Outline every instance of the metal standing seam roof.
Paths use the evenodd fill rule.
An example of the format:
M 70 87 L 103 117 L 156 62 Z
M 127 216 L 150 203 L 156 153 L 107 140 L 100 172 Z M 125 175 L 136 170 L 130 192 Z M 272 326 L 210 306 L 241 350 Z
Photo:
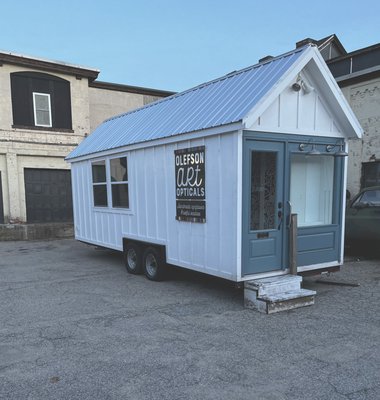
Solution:
M 305 46 L 270 60 L 226 75 L 222 77 L 147 105 L 141 108 L 116 116 L 105 121 L 100 125 L 80 144 L 68 155 L 67 160 L 129 145 L 229 124 L 241 121 L 302 55 L 309 46 Z

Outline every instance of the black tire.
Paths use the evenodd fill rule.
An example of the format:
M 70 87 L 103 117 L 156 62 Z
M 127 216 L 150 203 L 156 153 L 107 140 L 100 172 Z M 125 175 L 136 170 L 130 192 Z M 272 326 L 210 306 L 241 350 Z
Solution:
M 156 281 L 162 281 L 165 277 L 165 263 L 162 257 L 157 249 L 153 247 L 149 247 L 145 249 L 143 256 L 143 266 L 145 275 L 149 280 Z
M 124 260 L 127 271 L 132 274 L 140 274 L 143 272 L 142 263 L 142 250 L 140 246 L 134 243 L 127 243 L 124 249 Z

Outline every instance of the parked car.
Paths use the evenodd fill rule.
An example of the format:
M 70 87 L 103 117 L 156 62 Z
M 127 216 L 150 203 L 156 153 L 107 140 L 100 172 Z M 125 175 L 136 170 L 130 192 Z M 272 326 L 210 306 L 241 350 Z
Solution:
M 376 245 L 380 246 L 380 186 L 376 186 L 374 187 L 369 187 L 364 189 L 357 195 L 353 199 L 348 205 L 346 211 L 346 227 L 345 231 L 346 235 L 346 244 L 352 247 L 357 247 L 368 244 Z

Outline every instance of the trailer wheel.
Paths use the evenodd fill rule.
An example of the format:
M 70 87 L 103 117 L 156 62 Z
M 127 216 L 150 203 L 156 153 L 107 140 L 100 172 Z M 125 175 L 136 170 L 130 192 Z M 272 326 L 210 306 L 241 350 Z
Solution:
M 124 250 L 124 255 L 125 265 L 128 272 L 132 274 L 141 274 L 142 272 L 142 252 L 141 247 L 134 243 L 127 243 Z
M 160 281 L 164 279 L 165 271 L 165 265 L 164 261 L 158 251 L 153 247 L 149 247 L 145 249 L 143 257 L 143 263 L 145 276 L 150 280 L 155 281 Z

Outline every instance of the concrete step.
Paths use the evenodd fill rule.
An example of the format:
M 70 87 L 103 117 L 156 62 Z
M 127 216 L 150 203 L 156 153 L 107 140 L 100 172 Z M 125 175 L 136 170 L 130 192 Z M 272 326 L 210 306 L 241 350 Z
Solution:
M 283 276 L 278 276 L 260 279 L 248 281 L 244 284 L 245 289 L 257 291 L 257 296 L 265 296 L 273 294 L 282 293 L 282 292 L 299 290 L 301 286 L 302 278 L 301 276 L 293 275 L 281 275 Z
M 314 297 L 317 293 L 315 291 L 303 289 L 299 289 L 298 291 L 293 291 L 261 298 L 259 298 L 267 303 L 267 313 L 269 314 L 282 311 L 303 307 L 313 305 L 314 303 Z
M 314 304 L 314 297 L 317 293 L 311 290 L 301 289 L 300 287 L 303 277 L 288 275 L 281 276 L 250 281 L 245 283 L 244 292 L 244 303 L 246 308 L 254 309 L 269 314 L 292 309 L 307 306 Z

